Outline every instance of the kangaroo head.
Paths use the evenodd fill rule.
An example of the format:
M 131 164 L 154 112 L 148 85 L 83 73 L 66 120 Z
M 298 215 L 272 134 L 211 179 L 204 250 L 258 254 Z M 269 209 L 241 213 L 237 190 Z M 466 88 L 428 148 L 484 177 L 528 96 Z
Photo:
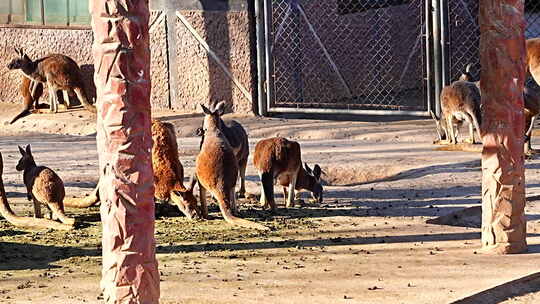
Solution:
M 472 64 L 468 64 L 466 67 L 466 68 L 465 72 L 461 74 L 458 80 L 463 81 L 473 82 L 473 77 L 470 71 L 472 66 Z
M 205 115 L 202 128 L 203 134 L 207 131 L 217 130 L 221 129 L 221 124 L 222 122 L 220 117 L 224 114 L 225 110 L 225 101 L 222 101 L 210 109 L 201 104 L 201 106 Z
M 179 198 L 177 202 L 177 205 L 181 212 L 189 219 L 198 219 L 202 218 L 202 212 L 198 206 L 197 201 L 193 193 L 194 187 L 197 181 L 196 179 L 192 177 L 189 188 L 182 190 L 174 190 L 174 195 L 178 196 Z
M 21 158 L 16 166 L 16 170 L 21 171 L 25 170 L 25 169 L 36 165 L 33 157 L 31 153 L 31 150 L 30 145 L 26 145 L 26 150 L 19 146 L 18 147 L 22 157 Z
M 22 49 L 15 49 L 15 51 L 17 55 L 17 57 L 12 60 L 7 66 L 7 68 L 11 70 L 18 69 L 22 69 L 32 63 L 32 60 L 26 55 Z
M 313 167 L 313 171 L 305 162 L 304 169 L 306 173 L 306 177 L 308 180 L 308 184 L 313 198 L 319 203 L 323 203 L 323 187 L 321 183 L 321 177 L 322 171 L 319 165 L 317 164 Z
M 439 140 L 446 140 L 446 125 L 444 120 L 440 118 L 437 117 L 433 111 L 430 111 L 431 116 L 435 122 L 436 124 L 436 130 L 438 134 Z

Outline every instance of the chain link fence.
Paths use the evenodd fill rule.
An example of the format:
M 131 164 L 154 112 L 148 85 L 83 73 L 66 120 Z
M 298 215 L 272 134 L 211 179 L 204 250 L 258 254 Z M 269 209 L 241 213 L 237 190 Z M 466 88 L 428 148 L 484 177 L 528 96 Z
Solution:
M 427 111 L 426 88 L 426 64 L 425 13 L 426 9 L 425 0 L 271 0 L 271 27 L 269 43 L 271 59 L 272 78 L 268 88 L 273 91 L 269 107 L 338 109 L 353 110 Z
M 445 59 L 448 73 L 446 73 L 446 83 L 457 80 L 468 64 L 472 65 L 471 72 L 475 80 L 480 78 L 480 61 L 479 54 L 480 32 L 478 21 L 478 0 L 450 0 L 446 1 L 447 35 L 445 40 L 447 45 Z M 525 3 L 525 9 L 526 29 L 525 33 L 526 39 L 540 37 L 540 1 L 533 1 L 527 0 Z M 525 85 L 532 87 L 540 88 L 530 77 Z

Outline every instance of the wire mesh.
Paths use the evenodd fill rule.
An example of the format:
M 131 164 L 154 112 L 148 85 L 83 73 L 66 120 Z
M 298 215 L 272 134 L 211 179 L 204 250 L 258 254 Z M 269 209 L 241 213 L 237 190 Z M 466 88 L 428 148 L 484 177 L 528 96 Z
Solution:
M 271 52 L 273 73 L 271 84 L 273 91 L 270 107 L 276 107 L 385 110 L 414 111 L 427 111 L 426 91 L 425 28 L 425 0 L 272 0 Z
M 479 79 L 480 65 L 479 51 L 480 35 L 480 31 L 478 21 L 478 0 L 451 0 L 445 1 L 447 5 L 446 10 L 448 18 L 447 19 L 447 56 L 449 81 L 455 81 L 464 72 L 468 64 L 472 64 L 471 73 L 474 79 Z M 540 2 L 527 0 L 525 3 L 525 12 L 526 28 L 525 33 L 526 39 L 540 37 Z M 540 88 L 530 77 L 525 85 L 532 87 Z

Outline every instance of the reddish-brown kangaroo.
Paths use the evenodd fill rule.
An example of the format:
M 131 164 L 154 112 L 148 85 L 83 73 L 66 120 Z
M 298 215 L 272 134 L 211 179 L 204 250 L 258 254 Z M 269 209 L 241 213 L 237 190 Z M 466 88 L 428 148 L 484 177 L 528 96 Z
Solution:
M 261 192 L 260 203 L 263 208 L 270 207 L 272 211 L 276 209 L 273 190 L 274 180 L 277 179 L 279 184 L 283 186 L 284 197 L 287 207 L 294 207 L 295 199 L 295 190 L 305 190 L 310 191 L 314 199 L 320 203 L 323 201 L 323 189 L 320 178 L 322 171 L 319 165 L 315 165 L 313 171 L 306 163 L 304 168 L 302 167 L 301 152 L 299 143 L 279 137 L 264 139 L 258 142 L 255 147 L 254 158 L 254 164 L 258 171 L 261 179 Z
M 75 61 L 67 56 L 59 54 L 52 54 L 42 58 L 32 61 L 28 55 L 21 49 L 16 50 L 18 57 L 12 60 L 8 65 L 8 69 L 13 70 L 20 70 L 27 77 L 37 83 L 47 84 L 51 108 L 51 112 L 58 113 L 58 99 L 56 92 L 60 90 L 64 91 L 64 99 L 68 107 L 69 99 L 68 92 L 73 91 L 83 106 L 90 112 L 95 113 L 96 109 L 88 100 L 85 89 L 81 70 Z
M 209 191 L 213 197 L 217 200 L 224 219 L 231 224 L 248 228 L 267 230 L 268 228 L 263 225 L 237 217 L 233 213 L 237 212 L 236 207 L 235 187 L 238 176 L 238 163 L 233 150 L 225 135 L 220 128 L 220 117 L 223 113 L 223 102 L 218 107 L 211 110 L 202 105 L 201 106 L 205 114 L 203 125 L 204 139 L 201 146 L 201 150 L 196 159 L 196 173 L 199 184 L 200 194 L 200 198 L 204 216 L 207 217 L 206 191 Z
M 193 190 L 196 180 L 193 178 L 189 188 L 186 188 L 183 183 L 184 175 L 183 167 L 179 159 L 178 148 L 175 130 L 173 125 L 169 123 L 153 120 L 151 128 L 153 141 L 152 152 L 152 162 L 154 174 L 155 198 L 162 201 L 167 201 L 171 200 L 188 219 L 202 218 L 202 213 L 193 194 Z
M 227 139 L 233 150 L 236 158 L 238 162 L 240 182 L 240 188 L 238 192 L 238 198 L 245 198 L 245 177 L 249 153 L 249 145 L 247 132 L 240 123 L 234 120 L 222 120 L 220 116 L 219 127 L 220 129 Z M 204 140 L 204 132 L 202 128 L 197 129 L 197 135 L 201 136 L 201 147 Z M 225 106 L 225 101 L 222 101 L 214 107 L 219 108 Z

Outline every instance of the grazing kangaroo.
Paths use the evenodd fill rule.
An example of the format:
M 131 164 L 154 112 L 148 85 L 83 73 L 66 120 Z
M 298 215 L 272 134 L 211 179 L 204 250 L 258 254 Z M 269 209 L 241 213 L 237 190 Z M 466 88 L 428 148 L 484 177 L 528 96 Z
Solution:
M 452 144 L 457 144 L 457 131 L 453 129 L 455 124 L 459 125 L 465 120 L 469 125 L 469 139 L 465 142 L 476 143 L 474 136 L 474 128 L 477 132 L 478 138 L 481 139 L 480 129 L 481 117 L 481 106 L 480 91 L 476 84 L 470 81 L 458 80 L 443 88 L 440 95 L 441 105 L 441 117 L 439 118 L 431 111 L 431 117 L 435 120 L 440 142 L 447 141 Z
M 193 194 L 193 190 L 196 180 L 192 179 L 190 187 L 186 188 L 183 184 L 184 172 L 183 167 L 179 159 L 178 148 L 174 126 L 169 123 L 153 120 L 151 128 L 153 142 L 152 151 L 152 163 L 154 174 L 155 198 L 162 201 L 167 201 L 172 200 L 182 213 L 189 219 L 201 218 L 202 214 L 197 204 L 197 200 Z
M 302 166 L 300 145 L 294 141 L 290 141 L 281 137 L 273 137 L 275 138 L 264 139 L 258 142 L 255 147 L 254 158 L 254 164 L 258 171 L 261 179 L 262 188 L 260 202 L 262 207 L 265 208 L 269 206 L 272 211 L 276 209 L 273 190 L 274 179 L 277 179 L 280 185 L 282 185 L 287 207 L 294 207 L 295 190 L 306 190 L 311 192 L 314 199 L 320 204 L 323 199 L 323 189 L 320 178 L 322 172 L 319 165 L 315 165 L 312 171 L 306 163 L 304 169 Z M 287 187 L 290 188 L 287 194 Z
M 23 75 L 38 83 L 47 84 L 52 113 L 58 112 L 58 98 L 56 94 L 58 90 L 64 91 L 64 99 L 68 107 L 69 100 L 68 91 L 74 91 L 84 108 L 93 113 L 97 113 L 95 106 L 89 103 L 85 90 L 81 71 L 76 62 L 67 56 L 59 54 L 52 54 L 34 61 L 33 61 L 24 53 L 22 49 L 15 49 L 19 57 L 12 60 L 8 65 L 8 69 L 13 70 L 18 69 L 22 71 Z
M 51 212 L 51 219 L 59 219 L 63 224 L 74 225 L 75 219 L 65 216 L 64 209 L 63 200 L 65 196 L 65 190 L 63 182 L 57 174 L 52 170 L 43 166 L 37 166 L 32 155 L 30 145 L 27 145 L 25 149 L 18 147 L 22 157 L 15 168 L 19 171 L 23 171 L 23 179 L 27 189 L 27 199 L 33 201 L 34 207 L 35 217 L 41 218 L 42 216 L 40 203 L 45 205 Z
M 224 133 L 220 128 L 221 120 L 220 116 L 224 113 L 224 104 L 220 103 L 217 107 L 211 110 L 202 105 L 201 106 L 205 115 L 203 123 L 204 139 L 201 146 L 201 150 L 196 159 L 196 174 L 199 184 L 200 194 L 200 198 L 204 217 L 207 217 L 206 191 L 209 191 L 217 201 L 223 216 L 227 222 L 241 227 L 268 230 L 268 228 L 260 224 L 234 216 L 233 212 L 237 212 L 236 208 L 235 187 L 238 176 L 238 164 L 233 150 Z
M 223 121 L 220 116 L 219 121 L 219 128 L 225 136 L 233 150 L 238 163 L 240 182 L 240 188 L 238 192 L 238 198 L 245 198 L 245 177 L 249 153 L 249 145 L 247 133 L 241 124 L 234 120 Z M 198 128 L 196 134 L 201 137 L 200 148 L 204 140 L 204 133 L 203 128 Z M 215 108 L 224 107 L 226 101 L 222 101 L 217 104 Z

